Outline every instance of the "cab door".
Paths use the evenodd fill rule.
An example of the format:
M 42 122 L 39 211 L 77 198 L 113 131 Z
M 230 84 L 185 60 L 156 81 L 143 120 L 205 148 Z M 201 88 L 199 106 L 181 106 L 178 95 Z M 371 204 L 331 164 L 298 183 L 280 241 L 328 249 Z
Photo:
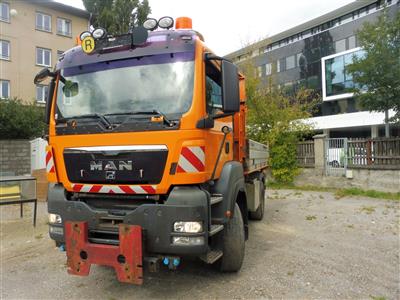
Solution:
M 214 119 L 214 126 L 207 131 L 206 138 L 206 149 L 208 149 L 206 159 L 207 171 L 211 178 L 220 150 L 221 152 L 215 174 L 214 179 L 219 178 L 220 173 L 224 164 L 233 159 L 233 115 L 226 116 L 223 111 L 222 98 L 222 81 L 220 63 L 215 61 L 205 61 L 205 96 L 206 112 L 209 118 Z M 229 129 L 228 133 L 223 133 L 223 129 Z

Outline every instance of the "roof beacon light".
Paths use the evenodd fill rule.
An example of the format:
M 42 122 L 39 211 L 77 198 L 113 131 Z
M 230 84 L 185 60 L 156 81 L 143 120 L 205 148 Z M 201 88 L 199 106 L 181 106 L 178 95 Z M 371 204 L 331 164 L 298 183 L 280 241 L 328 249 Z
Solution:
M 156 29 L 158 27 L 158 23 L 156 19 L 152 18 L 148 18 L 148 19 L 144 21 L 143 26 L 145 28 L 148 30 L 152 31 Z
M 173 27 L 174 24 L 174 20 L 170 17 L 167 16 L 160 18 L 158 22 L 159 27 L 164 29 L 168 29 Z
M 89 31 L 85 31 L 81 33 L 79 37 L 80 41 L 81 41 L 85 38 L 92 35 L 91 34 Z
M 176 19 L 176 23 L 175 28 L 178 29 L 192 29 L 192 19 L 188 17 L 180 17 Z
M 106 35 L 107 34 L 105 29 L 101 28 L 97 28 L 92 32 L 92 36 L 96 39 L 99 39 L 105 37 Z

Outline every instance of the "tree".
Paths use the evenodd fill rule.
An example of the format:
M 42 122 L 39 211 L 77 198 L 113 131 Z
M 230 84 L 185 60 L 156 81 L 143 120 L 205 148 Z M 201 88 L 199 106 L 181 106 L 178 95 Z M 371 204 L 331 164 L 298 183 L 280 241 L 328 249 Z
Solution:
M 102 27 L 106 29 L 108 33 L 115 35 L 127 33 L 132 23 L 136 26 L 143 23 L 151 12 L 148 0 L 83 0 L 83 3 L 88 12 L 92 14 L 91 22 L 94 27 Z M 133 10 L 135 13 L 132 19 Z
M 358 97 L 362 106 L 371 111 L 385 112 L 385 136 L 389 137 L 389 122 L 400 122 L 400 11 L 394 17 L 390 17 L 386 8 L 375 23 L 365 23 L 362 28 L 357 33 L 357 37 L 360 45 L 363 49 L 365 54 L 361 57 L 353 56 L 353 63 L 346 68 L 347 72 L 352 75 L 356 88 L 354 89 L 356 97 Z M 395 110 L 395 115 L 391 120 L 388 118 L 390 109 Z
M 305 136 L 310 134 L 312 129 L 311 126 L 305 124 L 302 120 L 311 116 L 312 111 L 317 103 L 317 99 L 312 90 L 299 89 L 290 97 L 286 96 L 281 89 L 277 88 L 273 81 L 273 75 L 265 85 L 260 80 L 256 75 L 256 69 L 251 61 L 241 67 L 246 77 L 246 94 L 248 109 L 248 126 L 247 130 L 249 137 L 262 143 L 268 144 L 270 157 L 269 162 L 274 179 L 279 182 L 289 183 L 293 181 L 298 172 L 297 157 L 297 142 Z
M 0 139 L 29 139 L 42 136 L 46 127 L 44 120 L 44 108 L 36 106 L 35 104 L 30 104 L 24 105 L 21 100 L 15 99 L 6 99 L 0 101 Z

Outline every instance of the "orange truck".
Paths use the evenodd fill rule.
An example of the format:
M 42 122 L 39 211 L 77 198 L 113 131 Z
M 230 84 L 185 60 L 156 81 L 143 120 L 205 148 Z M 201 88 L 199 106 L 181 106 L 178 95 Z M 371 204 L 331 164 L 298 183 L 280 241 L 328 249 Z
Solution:
M 149 19 L 125 35 L 109 36 L 103 28 L 81 33 L 80 45 L 65 52 L 59 59 L 54 70 L 43 69 L 36 76 L 34 82 L 38 83 L 50 78 L 49 91 L 46 108 L 46 119 L 49 126 L 48 145 L 46 149 L 46 165 L 49 184 L 48 193 L 49 233 L 58 246 L 66 251 L 68 272 L 77 275 L 88 275 L 92 264 L 112 266 L 115 270 L 119 281 L 137 284 L 143 283 L 143 267 L 152 272 L 164 267 L 176 269 L 184 257 L 197 257 L 209 264 L 214 264 L 223 272 L 235 272 L 241 268 L 245 252 L 245 242 L 248 238 L 248 219 L 262 220 L 264 213 L 265 174 L 268 151 L 266 145 L 246 139 L 245 79 L 234 64 L 221 57 L 214 55 L 205 44 L 202 36 L 191 28 L 191 19 L 184 17 L 176 19 L 165 17 L 158 20 Z

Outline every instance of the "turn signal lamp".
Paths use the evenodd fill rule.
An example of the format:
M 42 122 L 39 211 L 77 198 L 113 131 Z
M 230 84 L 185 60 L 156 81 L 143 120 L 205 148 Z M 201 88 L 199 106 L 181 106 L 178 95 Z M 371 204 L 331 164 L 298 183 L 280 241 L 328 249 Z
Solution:
M 188 17 L 180 17 L 176 19 L 176 22 L 175 29 L 192 29 L 192 19 Z

